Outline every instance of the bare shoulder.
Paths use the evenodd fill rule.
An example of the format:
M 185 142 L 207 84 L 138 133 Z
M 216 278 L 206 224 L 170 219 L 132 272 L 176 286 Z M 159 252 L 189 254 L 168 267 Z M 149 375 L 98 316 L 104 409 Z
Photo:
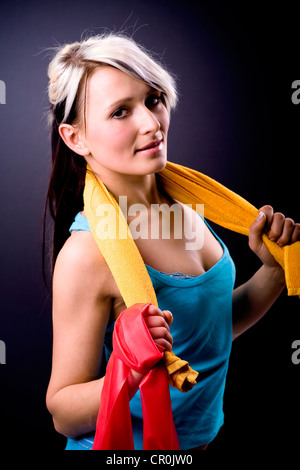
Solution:
M 113 295 L 114 287 L 114 281 L 109 269 L 102 255 L 95 242 L 91 233 L 87 231 L 81 231 L 70 236 L 65 243 L 58 255 L 55 265 L 53 280 L 53 284 L 56 289 L 60 289 L 72 291 L 81 293 L 88 289 L 90 294 L 106 296 Z
M 64 258 L 64 260 L 71 262 L 85 262 L 83 261 L 91 262 L 98 255 L 99 260 L 103 259 L 90 231 L 78 231 L 70 236 L 66 241 L 61 250 L 57 258 Z

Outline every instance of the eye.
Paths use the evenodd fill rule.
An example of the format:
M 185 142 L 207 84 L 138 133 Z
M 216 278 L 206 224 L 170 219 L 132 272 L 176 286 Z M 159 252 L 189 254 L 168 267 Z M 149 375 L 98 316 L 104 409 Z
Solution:
M 158 104 L 163 102 L 163 95 L 161 92 L 160 94 L 154 93 L 156 94 L 152 94 L 147 98 L 146 103 L 146 105 L 149 107 L 154 107 L 158 105 Z
M 126 117 L 128 113 L 128 109 L 124 107 L 122 107 L 118 109 L 112 114 L 112 118 L 120 119 Z

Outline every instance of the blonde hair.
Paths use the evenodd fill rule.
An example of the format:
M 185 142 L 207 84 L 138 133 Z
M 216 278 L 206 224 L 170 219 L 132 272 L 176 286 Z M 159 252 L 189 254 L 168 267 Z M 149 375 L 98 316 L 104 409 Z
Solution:
M 51 104 L 50 123 L 55 119 L 57 107 L 60 108 L 58 124 L 69 120 L 73 105 L 79 100 L 79 95 L 84 79 L 87 80 L 89 73 L 101 64 L 110 65 L 162 92 L 166 107 L 169 111 L 176 106 L 177 96 L 175 81 L 172 75 L 153 58 L 150 53 L 132 39 L 122 34 L 107 34 L 93 36 L 80 42 L 76 42 L 59 47 L 48 68 L 49 85 L 48 90 L 49 100 Z M 76 106 L 74 118 L 79 110 Z

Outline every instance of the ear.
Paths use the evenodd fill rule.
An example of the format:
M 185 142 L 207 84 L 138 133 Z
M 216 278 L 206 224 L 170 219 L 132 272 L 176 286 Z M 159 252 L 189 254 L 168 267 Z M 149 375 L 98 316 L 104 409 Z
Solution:
M 64 123 L 59 125 L 59 132 L 61 137 L 66 145 L 72 150 L 76 153 L 84 157 L 90 155 L 90 151 L 86 144 L 84 137 L 82 135 L 80 130 L 69 124 Z

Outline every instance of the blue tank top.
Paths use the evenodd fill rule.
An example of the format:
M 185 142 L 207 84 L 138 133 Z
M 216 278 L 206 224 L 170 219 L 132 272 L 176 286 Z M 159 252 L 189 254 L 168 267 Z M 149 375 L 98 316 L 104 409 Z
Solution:
M 146 265 L 156 294 L 160 310 L 170 310 L 173 315 L 173 322 L 170 328 L 173 339 L 173 350 L 174 354 L 189 362 L 192 368 L 199 373 L 196 385 L 187 393 L 183 393 L 170 386 L 170 392 L 173 415 L 181 449 L 190 449 L 211 442 L 217 434 L 224 421 L 223 404 L 223 398 L 232 340 L 232 295 L 235 279 L 235 266 L 226 247 L 204 219 L 206 224 L 223 248 L 223 254 L 220 260 L 210 269 L 199 276 L 190 276 L 179 273 L 164 273 Z M 143 426 L 140 394 L 138 391 L 130 402 L 135 449 L 143 449 Z M 92 447 L 93 436 L 86 436 L 80 439 L 68 439 L 66 450 L 79 449 L 87 449 Z M 78 213 L 69 231 L 90 230 L 87 218 Z M 114 324 L 107 328 L 105 336 L 105 353 L 108 360 L 112 350 L 112 335 Z

